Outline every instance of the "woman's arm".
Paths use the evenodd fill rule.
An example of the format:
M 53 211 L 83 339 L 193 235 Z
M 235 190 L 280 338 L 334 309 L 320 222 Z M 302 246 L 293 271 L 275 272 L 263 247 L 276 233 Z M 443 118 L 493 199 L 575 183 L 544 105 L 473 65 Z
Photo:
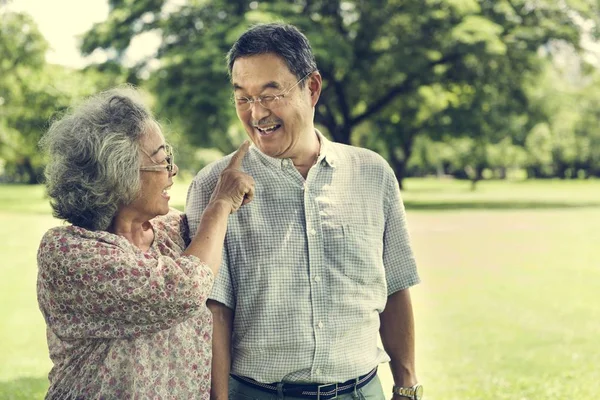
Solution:
M 241 206 L 251 201 L 254 194 L 254 179 L 241 171 L 241 163 L 249 147 L 249 142 L 245 141 L 233 156 L 228 165 L 222 172 L 209 202 L 202 215 L 196 234 L 183 254 L 196 256 L 210 267 L 212 271 L 216 275 L 220 266 L 224 240 L 227 228 L 227 219 L 230 214 L 237 211 Z

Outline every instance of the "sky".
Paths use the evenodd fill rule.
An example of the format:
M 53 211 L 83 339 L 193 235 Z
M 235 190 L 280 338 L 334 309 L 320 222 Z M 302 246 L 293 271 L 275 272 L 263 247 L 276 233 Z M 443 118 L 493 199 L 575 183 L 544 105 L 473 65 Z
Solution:
M 50 47 L 46 55 L 47 62 L 75 68 L 81 68 L 92 62 L 100 62 L 106 59 L 104 52 L 98 50 L 90 56 L 85 58 L 81 56 L 78 46 L 79 38 L 92 27 L 94 23 L 106 20 L 109 11 L 108 0 L 8 0 L 7 10 L 28 13 L 35 21 L 41 33 L 49 43 Z M 148 34 L 137 38 L 132 43 L 131 48 L 126 55 L 125 64 L 130 64 L 144 56 L 153 53 L 157 47 L 159 38 L 155 35 Z

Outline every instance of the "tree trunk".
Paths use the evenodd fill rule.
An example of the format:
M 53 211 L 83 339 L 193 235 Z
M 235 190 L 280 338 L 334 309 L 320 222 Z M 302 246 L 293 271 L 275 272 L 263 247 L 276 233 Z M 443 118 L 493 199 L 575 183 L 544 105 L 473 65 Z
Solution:
M 27 184 L 35 184 L 39 183 L 37 178 L 38 178 L 34 168 L 29 157 L 24 157 L 23 162 L 21 165 L 23 169 L 24 173 L 24 177 L 26 181 Z
M 333 128 L 329 128 L 333 141 L 344 144 L 351 144 L 350 142 L 352 130 L 352 126 L 348 124 L 341 125 L 337 125 Z
M 396 156 L 395 152 L 391 151 L 390 154 L 390 163 L 392 168 L 394 172 L 400 188 L 402 190 L 404 189 L 403 182 L 404 177 L 405 179 L 406 169 L 406 159 L 402 160 Z
M 483 175 L 484 165 L 476 165 L 474 173 L 471 179 L 471 190 L 474 191 L 476 190 L 476 186 L 479 181 L 483 179 Z

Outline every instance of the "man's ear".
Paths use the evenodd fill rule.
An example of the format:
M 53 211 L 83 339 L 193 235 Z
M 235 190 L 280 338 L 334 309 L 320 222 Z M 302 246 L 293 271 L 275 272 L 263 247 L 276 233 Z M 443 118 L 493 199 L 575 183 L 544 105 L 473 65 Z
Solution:
M 322 77 L 318 71 L 316 71 L 311 74 L 307 80 L 307 85 L 309 89 L 311 100 L 311 106 L 315 107 L 319 99 L 322 87 Z

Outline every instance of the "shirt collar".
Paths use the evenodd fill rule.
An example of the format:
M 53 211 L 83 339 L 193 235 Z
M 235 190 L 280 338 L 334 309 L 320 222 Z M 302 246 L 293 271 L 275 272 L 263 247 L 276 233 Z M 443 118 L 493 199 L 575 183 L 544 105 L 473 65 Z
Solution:
M 320 141 L 320 152 L 316 163 L 323 163 L 335 168 L 335 153 L 331 141 L 326 138 L 318 129 L 314 129 Z M 279 168 L 283 169 L 291 165 L 292 161 L 288 158 L 282 159 L 269 156 L 263 153 L 252 143 L 250 150 L 251 149 L 267 167 Z
M 331 141 L 326 138 L 318 129 L 314 129 L 316 133 L 319 138 L 321 146 L 320 149 L 320 153 L 316 163 L 323 162 L 331 167 L 335 168 L 336 162 L 336 157 L 335 153 L 334 148 Z

